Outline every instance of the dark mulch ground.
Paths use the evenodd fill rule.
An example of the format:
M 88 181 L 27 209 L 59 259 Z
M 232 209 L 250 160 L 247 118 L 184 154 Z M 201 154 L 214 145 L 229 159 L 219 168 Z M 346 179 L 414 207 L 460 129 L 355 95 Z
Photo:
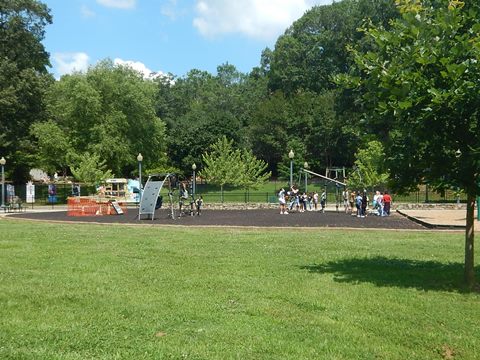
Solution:
M 276 210 L 204 210 L 200 216 L 185 216 L 172 220 L 165 209 L 156 211 L 155 220 L 137 220 L 135 209 L 129 209 L 127 214 L 120 215 L 82 217 L 69 217 L 66 212 L 28 213 L 9 215 L 18 218 L 24 218 L 49 221 L 62 221 L 85 222 L 130 224 L 140 224 L 200 226 L 238 226 L 261 227 L 326 227 L 396 229 L 425 229 L 424 227 L 398 214 L 393 214 L 389 217 L 369 216 L 365 218 L 359 218 L 342 213 L 330 212 L 323 213 L 317 212 L 293 213 L 282 215 Z

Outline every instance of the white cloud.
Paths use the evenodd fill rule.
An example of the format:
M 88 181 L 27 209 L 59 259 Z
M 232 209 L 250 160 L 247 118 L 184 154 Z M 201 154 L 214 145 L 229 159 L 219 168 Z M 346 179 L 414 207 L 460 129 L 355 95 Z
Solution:
M 85 5 L 82 5 L 80 10 L 83 17 L 86 18 L 91 18 L 96 16 L 96 13 L 89 8 Z
M 249 37 L 267 40 L 275 39 L 280 34 L 297 19 L 303 15 L 305 11 L 315 5 L 331 4 L 333 0 L 278 0 L 274 1 L 260 0 L 227 1 L 221 0 L 196 0 L 196 8 L 197 16 L 193 19 L 193 24 L 203 36 L 210 37 L 228 33 L 240 33 Z
M 114 61 L 114 65 L 120 66 L 124 66 L 129 67 L 142 74 L 144 79 L 152 79 L 160 77 L 166 77 L 167 75 L 161 71 L 153 71 L 149 69 L 146 65 L 141 62 L 128 60 L 123 60 L 119 58 L 115 58 Z
M 80 52 L 76 53 L 54 53 L 52 57 L 56 66 L 55 67 L 55 72 L 58 77 L 66 74 L 70 74 L 77 71 L 80 72 L 86 71 L 88 69 L 90 57 L 86 53 Z
M 177 0 L 168 0 L 162 5 L 161 10 L 161 14 L 171 19 L 171 20 L 175 20 L 176 19 L 178 15 L 177 4 Z
M 104 6 L 109 7 L 123 9 L 131 9 L 135 8 L 136 4 L 136 0 L 97 0 L 97 3 Z

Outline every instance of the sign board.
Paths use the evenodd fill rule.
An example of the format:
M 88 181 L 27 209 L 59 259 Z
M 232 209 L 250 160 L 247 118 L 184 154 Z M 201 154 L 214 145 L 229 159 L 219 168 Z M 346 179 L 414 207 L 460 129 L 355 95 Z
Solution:
M 13 198 L 15 197 L 15 189 L 13 185 L 9 184 L 7 184 L 6 187 L 6 199 L 7 203 L 9 203 L 13 202 Z
M 123 215 L 124 213 L 122 209 L 117 201 L 111 201 L 111 204 L 117 215 Z
M 26 202 L 29 203 L 35 203 L 35 186 L 32 182 L 28 182 L 26 185 Z
M 55 184 L 49 184 L 48 187 L 48 199 L 47 197 L 48 203 L 53 204 L 57 202 L 58 201 L 57 194 L 57 189 Z

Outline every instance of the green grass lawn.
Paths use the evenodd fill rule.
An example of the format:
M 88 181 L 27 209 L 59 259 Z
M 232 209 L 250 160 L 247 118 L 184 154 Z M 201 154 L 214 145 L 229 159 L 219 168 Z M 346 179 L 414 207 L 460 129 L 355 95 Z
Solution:
M 480 294 L 463 292 L 461 285 L 464 244 L 462 233 L 317 230 L 276 230 L 192 229 L 130 226 L 68 225 L 22 222 L 0 219 L 0 359 L 428 359 L 478 359 L 480 355 Z

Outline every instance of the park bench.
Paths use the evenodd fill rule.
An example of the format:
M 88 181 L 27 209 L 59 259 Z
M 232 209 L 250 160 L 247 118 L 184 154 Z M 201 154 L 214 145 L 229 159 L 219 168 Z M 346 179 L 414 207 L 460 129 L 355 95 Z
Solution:
M 23 203 L 20 197 L 16 196 L 15 196 L 11 199 L 10 203 L 6 204 L 5 209 L 6 212 L 20 212 L 25 210 L 24 206 L 23 208 Z

